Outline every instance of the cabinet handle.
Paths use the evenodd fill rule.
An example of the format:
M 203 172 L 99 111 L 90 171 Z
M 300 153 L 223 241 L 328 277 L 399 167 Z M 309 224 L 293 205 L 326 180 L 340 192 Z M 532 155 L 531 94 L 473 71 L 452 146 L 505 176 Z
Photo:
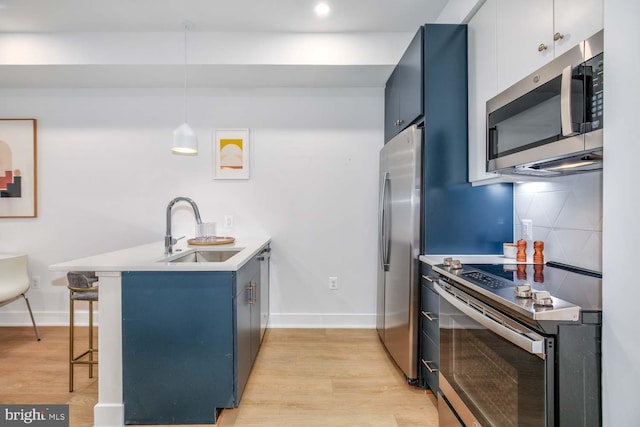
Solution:
M 431 374 L 432 373 L 438 372 L 438 369 L 434 368 L 431 368 L 428 363 L 432 361 L 426 361 L 423 359 L 421 360 L 423 364 Z
M 252 304 L 253 302 L 253 288 L 251 283 L 247 285 L 245 287 L 248 292 L 247 295 L 247 302 L 248 304 Z
M 436 317 L 432 317 L 429 315 L 433 313 L 423 311 L 421 312 L 424 317 L 425 317 L 430 321 L 435 321 L 439 319 Z
M 436 283 L 438 282 L 437 279 L 430 277 L 431 276 L 422 275 L 422 278 L 432 283 Z
M 404 120 L 400 119 L 398 121 L 398 125 L 400 125 L 404 123 Z
M 547 49 L 547 46 L 543 43 L 541 43 L 538 47 L 538 51 L 541 52 Z
M 553 37 L 553 40 L 556 41 L 560 40 L 564 38 L 564 35 L 558 32 L 556 32 Z
M 399 120 L 396 120 L 394 123 L 395 126 L 399 126 L 400 122 Z
M 258 302 L 258 287 L 257 283 L 253 282 L 251 282 L 251 283 L 247 285 L 247 303 L 252 304 L 254 304 Z

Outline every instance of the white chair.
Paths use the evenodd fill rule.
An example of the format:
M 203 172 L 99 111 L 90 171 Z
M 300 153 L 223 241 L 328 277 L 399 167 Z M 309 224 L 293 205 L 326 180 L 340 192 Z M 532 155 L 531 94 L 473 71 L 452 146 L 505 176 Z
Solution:
M 40 341 L 40 337 L 26 293 L 28 291 L 30 284 L 27 268 L 28 259 L 27 255 L 0 255 L 0 307 L 23 297 L 28 309 L 31 319 L 37 340 Z

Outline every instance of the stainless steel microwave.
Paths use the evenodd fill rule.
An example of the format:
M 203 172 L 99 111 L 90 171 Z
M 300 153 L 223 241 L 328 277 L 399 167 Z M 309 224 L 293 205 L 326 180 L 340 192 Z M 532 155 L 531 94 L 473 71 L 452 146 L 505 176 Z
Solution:
M 487 102 L 487 171 L 496 171 L 511 174 L 550 176 L 592 171 L 602 168 L 604 75 L 603 30 L 550 62 L 542 68 L 515 84 Z

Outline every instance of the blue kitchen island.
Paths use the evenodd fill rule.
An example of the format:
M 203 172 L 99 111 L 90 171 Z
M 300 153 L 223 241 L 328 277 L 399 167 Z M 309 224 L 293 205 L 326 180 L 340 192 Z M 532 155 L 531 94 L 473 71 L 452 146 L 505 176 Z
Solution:
M 237 407 L 259 348 L 268 313 L 268 302 L 261 304 L 267 283 L 261 283 L 262 270 L 271 239 L 241 240 L 232 245 L 201 247 L 177 245 L 174 255 L 164 256 L 162 243 L 151 244 L 53 265 L 50 270 L 67 271 L 80 270 L 97 272 L 100 284 L 99 369 L 99 400 L 94 410 L 94 426 L 116 426 L 128 424 L 215 424 L 220 409 Z M 237 252 L 227 259 L 214 261 L 195 260 L 195 252 Z

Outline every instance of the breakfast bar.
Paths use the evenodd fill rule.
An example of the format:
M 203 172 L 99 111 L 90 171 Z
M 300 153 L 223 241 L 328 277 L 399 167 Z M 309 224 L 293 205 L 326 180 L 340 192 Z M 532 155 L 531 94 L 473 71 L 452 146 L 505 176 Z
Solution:
M 174 254 L 163 255 L 163 243 L 158 242 L 52 265 L 50 271 L 96 271 L 100 286 L 100 319 L 98 347 L 100 351 L 98 402 L 94 409 L 94 426 L 119 426 L 127 424 L 193 424 L 216 423 L 217 409 L 237 406 L 260 345 L 264 317 L 268 317 L 268 303 L 261 306 L 260 273 L 265 251 L 269 251 L 270 238 L 239 239 L 228 245 L 197 247 L 181 242 L 174 246 Z M 153 353 L 153 364 L 148 358 Z

